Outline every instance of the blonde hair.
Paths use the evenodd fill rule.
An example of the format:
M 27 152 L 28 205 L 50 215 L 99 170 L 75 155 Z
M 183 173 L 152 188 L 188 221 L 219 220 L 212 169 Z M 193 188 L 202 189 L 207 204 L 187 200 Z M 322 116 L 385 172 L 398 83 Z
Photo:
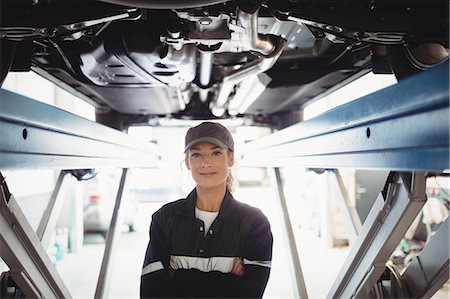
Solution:
M 226 184 L 227 188 L 230 193 L 234 192 L 235 186 L 235 182 L 234 177 L 232 172 L 232 168 L 230 166 L 228 173 Z

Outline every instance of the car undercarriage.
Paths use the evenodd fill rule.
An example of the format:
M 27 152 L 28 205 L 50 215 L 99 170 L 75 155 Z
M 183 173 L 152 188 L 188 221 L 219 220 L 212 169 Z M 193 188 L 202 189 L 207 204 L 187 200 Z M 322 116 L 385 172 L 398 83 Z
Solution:
M 97 122 L 119 129 L 163 118 L 196 119 L 243 118 L 253 123 L 284 127 L 301 120 L 302 109 L 323 95 L 371 71 L 375 73 L 394 73 L 399 80 L 448 60 L 448 1 L 259 1 L 147 1 L 141 0 L 69 1 L 14 1 L 4 0 L 1 4 L 1 82 L 10 71 L 34 71 L 93 105 L 96 109 Z

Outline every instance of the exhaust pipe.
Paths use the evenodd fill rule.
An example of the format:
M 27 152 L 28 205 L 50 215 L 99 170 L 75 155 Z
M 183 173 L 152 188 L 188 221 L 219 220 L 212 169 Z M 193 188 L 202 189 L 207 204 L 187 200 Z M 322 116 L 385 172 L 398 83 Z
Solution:
M 268 36 L 258 34 L 258 9 L 255 13 L 248 13 L 241 10 L 238 10 L 237 14 L 238 22 L 244 29 L 245 34 L 243 34 L 242 39 L 243 44 L 245 45 L 253 51 L 259 53 L 263 56 L 268 56 L 275 50 L 275 46 L 274 42 L 270 40 Z
M 235 85 L 239 83 L 243 80 L 251 76 L 255 76 L 266 71 L 272 67 L 281 54 L 287 41 L 279 36 L 270 35 L 272 36 L 258 34 L 258 9 L 253 13 L 247 13 L 239 9 L 237 13 L 239 23 L 246 30 L 244 30 L 241 38 L 244 45 L 252 51 L 258 53 L 261 57 L 248 63 L 239 69 L 232 72 L 223 78 L 223 82 L 216 101 L 212 103 L 211 110 L 214 115 L 218 117 L 222 116 L 225 112 L 228 101 L 228 98 Z

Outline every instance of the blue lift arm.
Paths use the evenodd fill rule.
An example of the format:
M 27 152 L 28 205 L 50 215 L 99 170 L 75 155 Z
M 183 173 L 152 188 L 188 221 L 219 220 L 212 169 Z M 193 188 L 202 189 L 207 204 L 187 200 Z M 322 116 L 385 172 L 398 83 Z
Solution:
M 72 169 L 95 168 L 104 166 L 125 167 L 154 167 L 158 165 L 160 157 L 159 148 L 154 144 L 137 140 L 126 134 L 100 124 L 88 120 L 58 108 L 0 88 L 0 169 L 30 169 L 41 168 Z
M 449 168 L 449 64 L 445 63 L 433 69 L 402 81 L 395 85 L 335 108 L 312 119 L 297 124 L 245 145 L 242 151 L 241 165 L 274 166 L 300 165 L 307 167 L 327 168 L 350 167 L 361 169 L 383 169 L 405 171 L 441 171 Z

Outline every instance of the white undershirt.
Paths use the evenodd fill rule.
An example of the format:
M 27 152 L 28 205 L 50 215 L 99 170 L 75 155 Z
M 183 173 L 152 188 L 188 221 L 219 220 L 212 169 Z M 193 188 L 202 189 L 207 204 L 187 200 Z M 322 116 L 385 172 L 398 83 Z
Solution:
M 219 213 L 218 211 L 216 212 L 210 212 L 201 210 L 196 207 L 195 208 L 195 214 L 196 218 L 202 220 L 204 223 L 204 231 L 205 237 L 212 224 L 216 218 Z

